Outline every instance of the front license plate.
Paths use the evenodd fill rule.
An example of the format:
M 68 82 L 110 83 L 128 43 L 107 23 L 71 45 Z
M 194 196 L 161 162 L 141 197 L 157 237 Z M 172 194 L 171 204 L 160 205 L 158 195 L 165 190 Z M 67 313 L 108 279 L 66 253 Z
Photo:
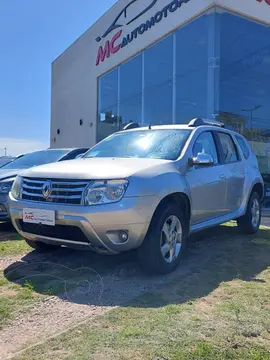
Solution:
M 24 208 L 23 211 L 23 222 L 28 223 L 40 224 L 52 226 L 55 226 L 55 211 L 51 210 L 32 209 L 28 208 Z

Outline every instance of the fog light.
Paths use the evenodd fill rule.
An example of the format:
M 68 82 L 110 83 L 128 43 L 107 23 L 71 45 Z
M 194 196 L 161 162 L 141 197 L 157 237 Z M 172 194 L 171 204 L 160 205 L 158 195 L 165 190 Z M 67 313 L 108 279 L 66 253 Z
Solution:
M 126 242 L 128 239 L 128 233 L 125 231 L 120 231 L 119 233 L 119 237 L 121 241 L 122 242 Z
M 107 232 L 107 236 L 110 240 L 113 243 L 117 245 L 118 244 L 123 244 L 127 242 L 129 238 L 129 232 L 126 230 L 112 230 L 114 231 L 109 231 Z
M 0 213 L 7 213 L 7 211 L 5 207 L 0 205 Z

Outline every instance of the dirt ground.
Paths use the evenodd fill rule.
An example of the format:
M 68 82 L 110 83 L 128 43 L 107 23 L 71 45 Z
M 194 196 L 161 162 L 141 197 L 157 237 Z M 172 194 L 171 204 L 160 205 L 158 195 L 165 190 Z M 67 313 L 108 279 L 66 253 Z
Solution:
M 119 256 L 107 257 L 88 252 L 76 251 L 64 248 L 50 253 L 40 255 L 34 251 L 19 255 L 5 257 L 0 259 L 0 267 L 4 273 L 4 277 L 11 283 L 22 285 L 26 282 L 31 285 L 31 290 L 42 296 L 25 311 L 17 313 L 0 331 L 0 339 L 1 359 L 10 359 L 21 351 L 59 334 L 85 321 L 100 315 L 113 308 L 124 304 L 142 293 L 150 292 L 165 283 L 192 273 L 198 266 L 205 269 L 212 260 L 228 256 L 233 257 L 236 264 L 243 254 L 242 249 L 245 245 L 244 237 L 239 238 L 238 229 L 229 227 L 220 227 L 196 236 L 191 239 L 187 258 L 182 261 L 182 265 L 172 274 L 163 277 L 149 276 L 142 272 L 136 260 L 136 252 L 130 252 Z M 245 277 L 251 278 L 262 270 L 260 264 L 249 264 Z M 236 278 L 237 268 L 224 272 L 224 281 Z M 0 231 L 0 239 L 4 239 L 8 233 L 14 234 L 12 228 L 7 227 Z M 213 291 L 217 284 L 213 284 Z

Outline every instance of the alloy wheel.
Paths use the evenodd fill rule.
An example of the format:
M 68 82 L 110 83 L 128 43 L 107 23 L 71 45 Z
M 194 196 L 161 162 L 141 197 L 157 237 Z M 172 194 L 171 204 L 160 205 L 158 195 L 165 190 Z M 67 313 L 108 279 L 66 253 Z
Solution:
M 173 215 L 168 217 L 163 226 L 161 234 L 161 252 L 164 259 L 167 263 L 171 263 L 178 257 L 181 250 L 182 244 L 182 226 L 180 221 L 177 216 Z
M 255 229 L 258 226 L 260 218 L 260 206 L 259 202 L 257 198 L 256 198 L 254 200 L 253 198 L 251 209 L 252 221 L 252 225 Z

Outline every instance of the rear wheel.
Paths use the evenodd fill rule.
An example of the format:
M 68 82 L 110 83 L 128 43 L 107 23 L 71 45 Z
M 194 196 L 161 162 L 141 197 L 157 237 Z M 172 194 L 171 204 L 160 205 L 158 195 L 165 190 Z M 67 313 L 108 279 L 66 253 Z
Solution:
M 261 205 L 260 198 L 257 192 L 252 192 L 251 196 L 250 197 L 245 215 L 240 218 L 237 220 L 238 226 L 242 232 L 249 234 L 253 234 L 257 232 L 260 226 L 261 220 Z
M 138 250 L 138 259 L 144 269 L 153 273 L 165 274 L 173 271 L 176 267 L 185 251 L 186 243 L 187 225 L 182 212 L 177 205 L 169 203 L 164 203 L 157 211 L 154 216 L 144 242 Z
M 60 245 L 54 245 L 45 243 L 38 241 L 34 241 L 27 239 L 25 239 L 25 240 L 27 244 L 38 252 L 44 252 L 52 250 L 55 250 L 61 247 Z

